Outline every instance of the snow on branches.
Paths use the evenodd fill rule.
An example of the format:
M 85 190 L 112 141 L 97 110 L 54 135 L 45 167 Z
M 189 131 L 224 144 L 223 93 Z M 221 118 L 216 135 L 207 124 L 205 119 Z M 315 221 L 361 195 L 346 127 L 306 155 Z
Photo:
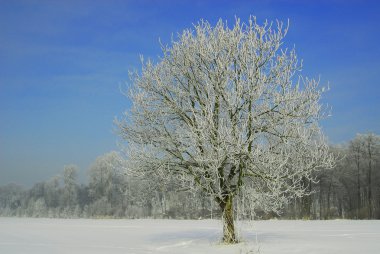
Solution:
M 301 197 L 307 192 L 302 184 L 304 179 L 312 180 L 313 169 L 332 167 L 333 159 L 318 122 L 326 113 L 320 102 L 322 91 L 318 87 L 318 81 L 300 76 L 301 64 L 298 60 L 294 49 L 290 50 L 280 48 L 287 30 L 280 21 L 276 23 L 276 29 L 272 23 L 257 24 L 255 17 L 251 17 L 248 23 L 241 23 L 238 18 L 232 29 L 220 19 L 214 28 L 206 21 L 201 21 L 191 29 L 187 29 L 169 46 L 163 46 L 163 55 L 157 64 L 150 61 L 144 62 L 141 74 L 134 72 L 131 76 L 133 84 L 129 94 L 134 106 L 127 114 L 125 118 L 117 122 L 122 136 L 128 143 L 127 152 L 130 170 L 144 174 L 157 174 L 163 177 L 170 175 L 186 186 L 202 190 L 216 200 L 223 212 L 233 197 L 239 196 L 267 211 L 278 212 L 284 202 L 295 196 Z

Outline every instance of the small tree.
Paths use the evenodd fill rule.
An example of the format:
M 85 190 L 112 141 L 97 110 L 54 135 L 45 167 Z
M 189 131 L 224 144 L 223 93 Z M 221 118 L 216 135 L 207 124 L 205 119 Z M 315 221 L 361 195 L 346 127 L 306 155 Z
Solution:
M 79 169 L 76 165 L 67 165 L 69 166 L 64 166 L 63 176 L 64 186 L 63 192 L 64 204 L 67 208 L 73 208 L 77 203 L 78 186 L 77 181 L 77 176 Z
M 103 199 L 107 202 L 112 205 L 121 205 L 121 200 L 123 199 L 123 195 L 125 186 L 125 179 L 121 171 L 123 168 L 123 161 L 119 153 L 113 151 L 98 157 L 94 163 L 89 169 L 88 173 L 89 179 L 89 189 L 90 195 L 95 201 L 99 199 Z
M 142 73 L 132 72 L 131 79 L 134 85 L 129 92 L 133 105 L 123 120 L 117 122 L 122 136 L 128 143 L 126 150 L 129 163 L 129 169 L 141 174 L 153 174 L 175 177 L 178 183 L 194 189 L 199 189 L 214 199 L 218 204 L 223 215 L 223 242 L 228 243 L 236 242 L 234 223 L 234 198 L 238 197 L 251 207 L 278 213 L 283 204 L 290 198 L 302 196 L 308 192 L 303 182 L 312 179 L 311 172 L 321 167 L 330 167 L 333 161 L 318 123 L 324 113 L 319 101 L 322 91 L 318 90 L 318 81 L 296 76 L 301 67 L 294 50 L 281 49 L 282 41 L 287 31 L 281 22 L 277 22 L 277 29 L 272 29 L 272 24 L 265 23 L 260 26 L 252 16 L 246 25 L 237 19 L 234 27 L 230 28 L 221 19 L 214 28 L 206 21 L 202 21 L 191 29 L 185 30 L 171 46 L 163 46 L 163 57 L 155 64 L 149 61 L 143 65 Z

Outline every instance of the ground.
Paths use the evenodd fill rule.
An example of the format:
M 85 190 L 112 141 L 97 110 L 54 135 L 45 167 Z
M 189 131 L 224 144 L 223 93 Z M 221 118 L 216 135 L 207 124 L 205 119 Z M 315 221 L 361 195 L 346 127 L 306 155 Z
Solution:
M 239 254 L 252 254 L 256 253 L 265 254 L 291 253 L 310 254 L 314 253 L 323 254 L 331 253 L 338 254 L 356 254 L 360 253 L 373 254 L 378 253 L 380 246 L 380 221 L 354 221 L 344 220 L 322 221 L 256 221 L 252 223 L 242 223 L 240 232 L 244 242 L 231 246 L 220 244 L 222 224 L 215 220 L 101 220 L 79 219 L 41 219 L 19 218 L 0 218 L 0 253 L 14 254 L 18 253 L 39 254 L 56 253 L 60 254 L 67 253 L 94 254 L 101 253 L 146 254 L 150 253 L 203 254 L 226 253 Z

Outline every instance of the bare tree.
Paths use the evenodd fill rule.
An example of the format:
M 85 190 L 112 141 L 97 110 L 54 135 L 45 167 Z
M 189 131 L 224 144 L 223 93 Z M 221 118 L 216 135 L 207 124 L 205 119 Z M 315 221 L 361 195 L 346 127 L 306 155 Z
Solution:
M 367 167 L 367 188 L 368 188 L 367 192 L 368 216 L 369 219 L 373 219 L 373 211 L 374 207 L 373 196 L 373 171 L 375 160 L 375 156 L 379 146 L 380 142 L 380 138 L 374 134 L 372 133 L 368 133 L 370 134 L 359 134 L 358 136 L 361 140 L 362 138 L 363 145 L 363 149 L 364 157 L 368 164 Z
M 201 190 L 217 202 L 223 215 L 223 241 L 230 244 L 237 241 L 234 224 L 234 198 L 238 197 L 251 207 L 278 213 L 285 202 L 291 198 L 303 196 L 307 191 L 304 181 L 312 180 L 312 171 L 321 167 L 331 167 L 333 159 L 317 122 L 326 114 L 319 102 L 322 92 L 318 87 L 318 81 L 295 75 L 302 69 L 294 50 L 280 49 L 287 30 L 279 21 L 275 30 L 270 23 L 258 24 L 252 16 L 246 24 L 237 19 L 233 29 L 221 20 L 213 27 L 206 21 L 202 21 L 191 29 L 185 30 L 171 46 L 163 46 L 163 56 L 158 63 L 147 62 L 143 64 L 142 73 L 134 72 L 131 77 L 133 84 L 130 93 L 133 106 L 124 119 L 117 121 L 122 136 L 128 143 L 126 149 L 130 171 L 141 174 L 157 174 L 164 177 L 169 175 L 188 188 Z
M 356 216 L 358 220 L 360 218 L 361 200 L 361 167 L 360 163 L 362 159 L 361 159 L 363 147 L 362 141 L 357 137 L 355 139 L 350 142 L 350 146 L 351 156 L 355 164 L 357 172 L 357 193 L 356 191 L 357 195 Z

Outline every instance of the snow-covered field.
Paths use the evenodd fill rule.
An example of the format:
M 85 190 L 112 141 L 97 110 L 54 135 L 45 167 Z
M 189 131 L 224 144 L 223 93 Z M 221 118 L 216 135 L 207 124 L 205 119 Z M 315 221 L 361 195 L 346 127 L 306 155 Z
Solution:
M 136 253 L 179 253 L 193 254 L 234 253 L 238 254 L 243 253 L 279 254 L 284 253 L 314 253 L 323 254 L 327 253 L 358 254 L 374 254 L 380 253 L 380 221 L 349 221 L 345 220 L 323 221 L 256 221 L 251 224 L 244 224 L 241 231 L 245 242 L 232 246 L 228 246 L 218 243 L 221 236 L 221 225 L 219 221 L 209 220 L 199 220 L 195 221 L 183 220 L 98 220 L 76 219 L 41 219 L 19 218 L 0 218 L 0 252 L 5 254 L 26 253 L 30 254 L 35 253 L 41 254 L 54 253 L 89 253 L 93 254 L 104 253 L 110 254 L 115 253 L 131 254 Z

